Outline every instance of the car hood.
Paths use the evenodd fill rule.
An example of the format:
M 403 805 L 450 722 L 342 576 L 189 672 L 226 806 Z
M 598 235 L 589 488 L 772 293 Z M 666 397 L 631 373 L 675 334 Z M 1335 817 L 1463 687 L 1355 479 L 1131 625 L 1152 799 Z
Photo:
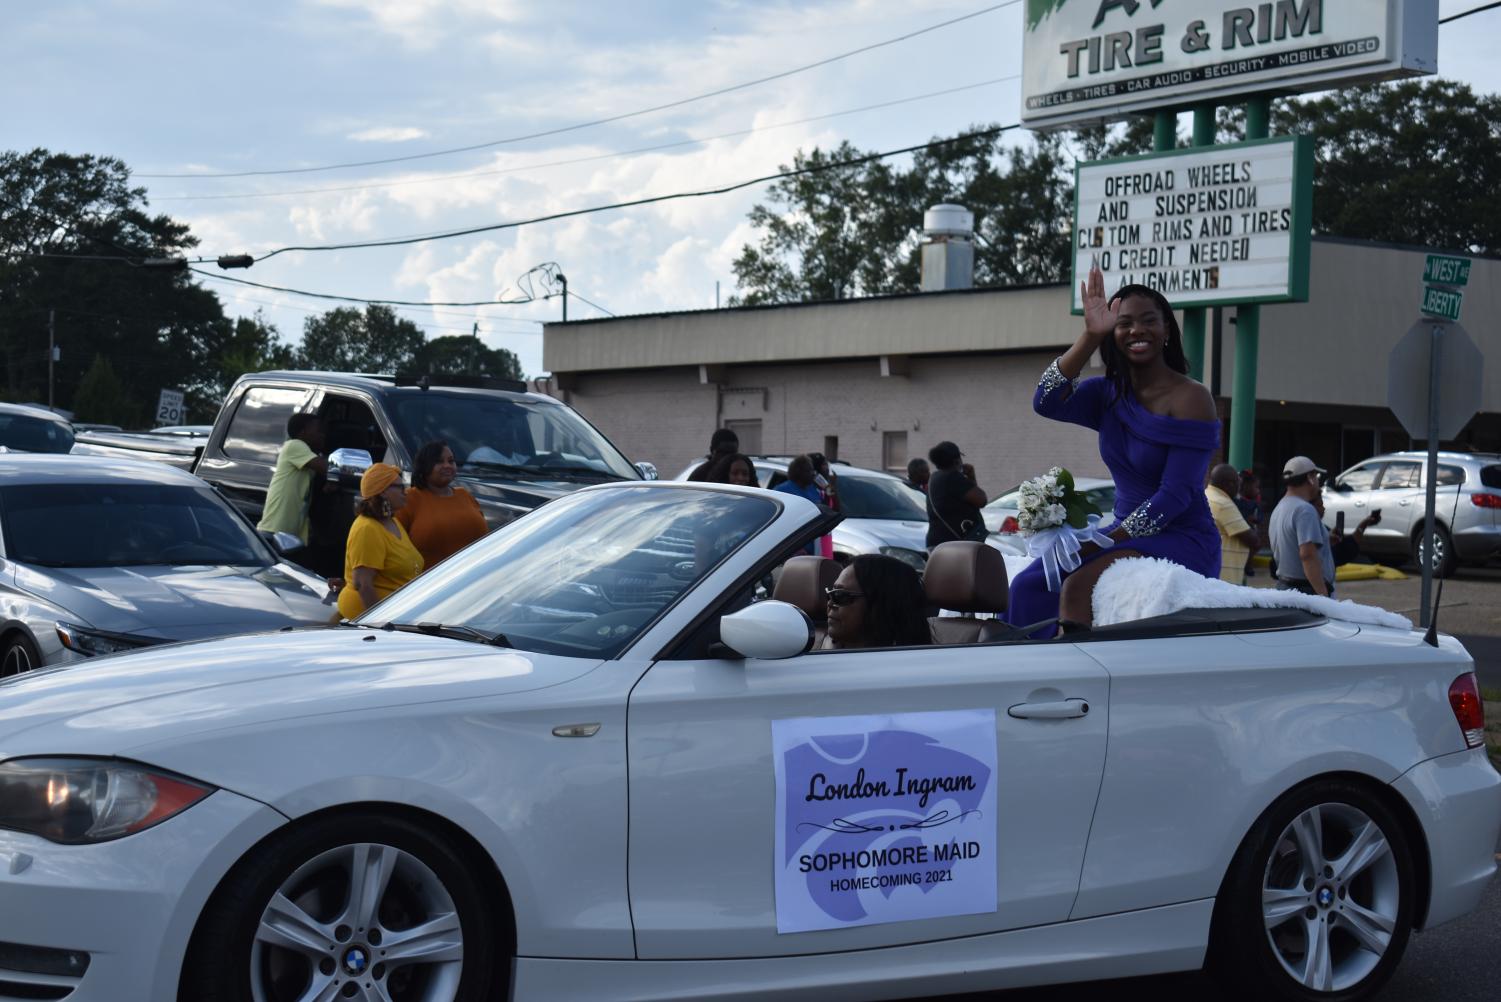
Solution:
M 68 611 L 84 625 L 110 632 L 135 634 L 165 640 L 189 640 L 276 629 L 290 625 L 311 625 L 329 623 L 334 611 L 300 579 L 281 567 L 193 566 L 145 566 L 86 568 L 58 568 L 17 565 L 16 585 Z
M 928 526 L 926 522 L 916 521 L 858 518 L 847 518 L 833 530 L 836 547 L 851 553 L 876 553 L 883 547 L 898 547 L 923 552 L 927 551 L 926 536 Z
M 471 493 L 477 500 L 530 510 L 592 484 L 613 482 L 605 476 L 562 479 L 540 478 L 525 474 L 497 472 L 490 474 L 466 472 L 457 479 L 457 483 Z
M 527 654 L 446 638 L 347 627 L 248 636 L 168 646 L 35 671 L 0 681 L 0 760 L 21 755 L 50 754 L 123 755 L 128 750 L 205 732 L 307 716 L 341 713 L 542 688 L 585 674 L 598 661 Z

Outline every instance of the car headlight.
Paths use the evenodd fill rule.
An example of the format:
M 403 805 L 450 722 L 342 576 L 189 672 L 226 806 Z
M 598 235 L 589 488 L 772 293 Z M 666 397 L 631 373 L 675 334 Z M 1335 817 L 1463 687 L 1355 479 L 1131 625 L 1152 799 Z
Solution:
M 87 657 L 110 654 L 133 650 L 152 644 L 153 640 L 94 630 L 59 621 L 56 625 L 56 632 L 64 647 Z
M 879 554 L 893 557 L 907 564 L 920 573 L 924 571 L 928 556 L 922 551 L 899 547 L 879 547 Z
M 181 777 L 127 762 L 73 758 L 22 758 L 0 763 L 0 827 L 33 834 L 63 844 L 82 844 L 110 840 L 141 831 L 174 816 L 214 792 L 212 788 Z

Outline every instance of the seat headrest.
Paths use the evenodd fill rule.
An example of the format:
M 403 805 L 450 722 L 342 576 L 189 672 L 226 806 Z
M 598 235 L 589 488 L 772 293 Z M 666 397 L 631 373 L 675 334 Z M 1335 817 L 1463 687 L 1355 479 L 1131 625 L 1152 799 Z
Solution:
M 827 600 L 824 589 L 832 587 L 843 568 L 838 561 L 817 556 L 799 555 L 787 560 L 775 585 L 772 598 L 797 606 L 815 622 L 822 622 L 827 619 Z
M 1004 613 L 1007 609 L 1009 591 L 1005 560 L 1000 551 L 981 542 L 969 541 L 953 541 L 940 544 L 931 551 L 924 574 L 924 586 L 929 603 L 941 608 L 963 613 Z

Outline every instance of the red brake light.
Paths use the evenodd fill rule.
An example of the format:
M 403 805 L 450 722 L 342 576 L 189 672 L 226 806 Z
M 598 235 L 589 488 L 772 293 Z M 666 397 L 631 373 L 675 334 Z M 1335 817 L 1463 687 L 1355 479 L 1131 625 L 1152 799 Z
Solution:
M 1448 692 L 1450 704 L 1464 736 L 1467 747 L 1476 748 L 1484 744 L 1484 710 L 1476 675 L 1472 672 L 1460 676 L 1452 682 Z
M 1020 531 L 1019 524 L 1017 518 L 1013 516 L 1007 516 L 1003 521 L 999 532 L 1005 534 L 1014 534 Z
M 1495 509 L 1501 509 L 1501 495 L 1482 493 L 1475 493 L 1470 495 L 1472 503 L 1477 507 Z

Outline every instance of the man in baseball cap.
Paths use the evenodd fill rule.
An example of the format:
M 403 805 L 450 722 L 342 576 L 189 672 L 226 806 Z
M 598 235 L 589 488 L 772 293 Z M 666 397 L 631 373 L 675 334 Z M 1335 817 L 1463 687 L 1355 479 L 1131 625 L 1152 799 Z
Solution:
M 1323 470 L 1306 456 L 1295 456 L 1284 465 L 1283 476 L 1286 493 L 1271 514 L 1268 533 L 1277 575 L 1279 589 L 1292 589 L 1308 594 L 1333 597 L 1335 564 L 1328 531 L 1323 524 L 1315 504 L 1321 499 Z

